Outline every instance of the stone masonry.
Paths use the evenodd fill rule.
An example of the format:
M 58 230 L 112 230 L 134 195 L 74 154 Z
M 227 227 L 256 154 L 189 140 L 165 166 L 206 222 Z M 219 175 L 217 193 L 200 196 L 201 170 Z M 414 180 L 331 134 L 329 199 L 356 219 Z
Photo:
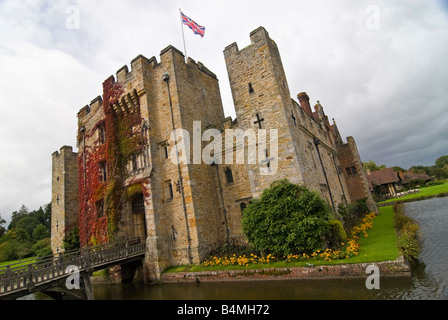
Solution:
M 65 235 L 59 229 L 65 214 L 66 223 L 76 218 L 79 227 L 81 246 L 127 238 L 138 237 L 147 243 L 147 251 L 143 270 L 146 281 L 159 280 L 164 269 L 171 265 L 199 264 L 213 248 L 226 242 L 245 240 L 241 230 L 241 216 L 246 205 L 276 180 L 287 178 L 292 182 L 302 184 L 320 193 L 333 208 L 364 198 L 374 207 L 363 173 L 360 157 L 353 139 L 349 137 L 347 145 L 343 143 L 335 123 L 330 124 L 319 101 L 311 111 L 308 94 L 299 92 L 297 103 L 291 96 L 278 48 L 265 29 L 261 27 L 250 33 L 251 45 L 239 50 L 236 43 L 226 46 L 224 53 L 237 119 L 225 118 L 217 77 L 201 63 L 185 56 L 171 45 L 161 51 L 159 60 L 138 55 L 131 63 L 131 69 L 125 66 L 103 82 L 103 93 L 78 112 L 77 155 L 64 147 L 53 155 L 53 187 L 52 248 L 56 251 Z M 255 164 L 249 162 L 250 139 L 223 141 L 215 140 L 237 130 L 255 134 L 257 151 Z M 267 139 L 265 145 L 259 143 L 264 129 Z M 344 175 L 345 169 L 355 167 L 350 176 Z M 244 162 L 237 162 L 239 151 L 244 155 Z M 58 195 L 71 200 L 57 202 Z M 59 181 L 63 175 L 67 182 L 60 185 Z M 232 152 L 231 161 L 222 161 Z M 63 169 L 61 159 L 70 164 Z
M 78 225 L 78 177 L 77 170 L 78 154 L 73 152 L 72 147 L 68 146 L 62 146 L 60 150 L 53 153 L 52 158 L 52 197 L 51 208 L 52 212 L 51 223 L 51 246 L 53 253 L 64 252 L 63 240 L 74 227 Z

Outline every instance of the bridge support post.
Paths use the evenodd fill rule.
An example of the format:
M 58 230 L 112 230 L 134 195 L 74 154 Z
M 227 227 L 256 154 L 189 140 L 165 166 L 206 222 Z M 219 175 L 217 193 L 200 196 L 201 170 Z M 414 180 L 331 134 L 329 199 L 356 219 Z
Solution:
M 81 276 L 82 285 L 84 288 L 85 293 L 87 301 L 88 300 L 94 300 L 93 288 L 91 282 L 89 273 L 84 271 L 85 272 L 81 272 L 80 276 Z
M 143 279 L 135 279 L 142 276 L 142 260 L 137 260 L 139 261 L 134 261 L 126 263 L 121 264 L 117 266 L 111 268 L 110 271 L 109 276 L 112 281 L 118 283 L 118 282 L 123 284 L 141 280 Z

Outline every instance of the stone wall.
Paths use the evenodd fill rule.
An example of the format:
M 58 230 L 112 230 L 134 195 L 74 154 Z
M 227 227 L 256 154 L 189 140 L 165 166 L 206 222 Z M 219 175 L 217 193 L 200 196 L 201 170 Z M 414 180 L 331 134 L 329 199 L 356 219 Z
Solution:
M 347 186 L 348 192 L 353 202 L 365 198 L 368 200 L 366 202 L 371 212 L 378 213 L 378 209 L 370 191 L 368 186 L 368 182 L 354 138 L 350 136 L 347 139 L 347 143 L 343 143 L 342 141 L 338 141 L 337 148 L 339 154 L 339 158 Z
M 394 261 L 375 262 L 338 265 L 326 265 L 318 266 L 296 267 L 273 268 L 265 269 L 245 269 L 239 270 L 217 271 L 189 272 L 164 273 L 161 279 L 161 283 L 194 282 L 245 281 L 288 280 L 305 280 L 314 279 L 318 280 L 329 279 L 365 279 L 372 273 L 366 273 L 367 266 L 374 265 L 378 267 L 380 278 L 385 277 L 411 277 L 411 271 L 410 267 L 401 257 Z
M 224 53 L 238 121 L 238 127 L 244 130 L 251 129 L 256 131 L 261 127 L 257 124 L 262 120 L 261 128 L 278 130 L 278 156 L 276 160 L 278 169 L 274 174 L 260 175 L 260 169 L 264 164 L 246 165 L 252 194 L 255 198 L 274 181 L 285 178 L 289 179 L 293 183 L 305 184 L 309 188 L 318 192 L 335 208 L 341 203 L 346 204 L 351 201 L 341 172 L 333 133 L 327 117 L 324 113 L 321 105 L 317 103 L 315 114 L 311 110 L 308 96 L 305 92 L 298 95 L 301 105 L 291 99 L 288 85 L 278 48 L 265 29 L 261 27 L 250 33 L 251 44 L 243 49 L 239 50 L 236 43 L 230 45 L 225 49 Z
M 78 168 L 77 153 L 73 152 L 72 147 L 64 146 L 59 149 L 61 150 L 53 153 L 52 158 L 52 200 L 51 204 L 52 208 L 51 223 L 51 248 L 53 253 L 64 252 L 63 240 L 72 229 L 77 226 L 78 218 Z
M 257 135 L 260 129 L 266 129 L 268 137 L 270 129 L 278 131 L 278 155 L 268 148 L 268 156 L 260 150 L 261 146 L 257 146 L 257 164 L 246 164 L 252 196 L 257 197 L 273 182 L 280 179 L 287 178 L 294 183 L 303 183 L 302 170 L 296 152 L 290 128 L 292 120 L 287 115 L 290 103 L 289 91 L 280 56 L 276 45 L 264 28 L 260 27 L 250 34 L 251 44 L 240 50 L 235 42 L 225 48 L 224 53 L 239 129 L 244 130 L 253 130 Z M 272 175 L 267 169 L 267 164 L 261 162 L 265 156 L 272 159 Z M 265 170 L 264 175 L 260 170 Z

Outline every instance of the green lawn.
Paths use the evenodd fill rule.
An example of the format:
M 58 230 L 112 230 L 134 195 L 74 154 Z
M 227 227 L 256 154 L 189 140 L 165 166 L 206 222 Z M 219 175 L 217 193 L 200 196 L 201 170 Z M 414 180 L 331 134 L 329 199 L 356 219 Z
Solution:
M 373 228 L 367 231 L 368 235 L 368 238 L 361 238 L 359 242 L 361 249 L 358 256 L 350 258 L 348 263 L 355 263 L 394 260 L 399 256 L 400 252 L 397 244 L 397 240 L 394 223 L 394 212 L 392 206 L 379 207 L 380 213 L 376 218 L 373 225 Z
M 1 274 L 6 270 L 4 267 L 11 264 L 13 264 L 15 265 L 11 267 L 14 268 L 16 268 L 27 265 L 28 264 L 36 261 L 37 257 L 31 257 L 33 258 L 29 258 L 18 260 L 10 261 L 0 262 L 0 274 Z
M 375 219 L 372 228 L 367 231 L 369 237 L 360 239 L 359 243 L 361 247 L 360 251 L 358 255 L 347 259 L 342 259 L 326 261 L 311 259 L 307 261 L 291 262 L 279 261 L 267 264 L 251 264 L 247 267 L 242 267 L 237 265 L 221 266 L 219 267 L 215 266 L 203 267 L 198 265 L 188 266 L 181 266 L 168 268 L 165 272 L 188 272 L 211 271 L 226 270 L 249 269 L 274 268 L 306 266 L 310 264 L 316 265 L 327 265 L 355 263 L 376 262 L 394 260 L 399 257 L 400 252 L 397 246 L 397 239 L 394 224 L 394 213 L 392 205 L 379 208 L 380 213 Z
M 419 188 L 420 192 L 412 194 L 407 195 L 403 197 L 385 200 L 386 201 L 379 202 L 379 204 L 386 204 L 392 202 L 399 201 L 403 201 L 404 202 L 421 198 L 430 197 L 442 194 L 444 194 L 448 193 L 448 181 L 445 181 L 443 184 L 439 185 Z

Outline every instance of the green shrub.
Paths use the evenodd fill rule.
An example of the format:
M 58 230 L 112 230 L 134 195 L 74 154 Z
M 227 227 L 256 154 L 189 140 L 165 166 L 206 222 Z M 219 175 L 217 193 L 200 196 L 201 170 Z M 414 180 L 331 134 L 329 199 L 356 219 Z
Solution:
M 407 223 L 403 227 L 398 237 L 398 243 L 402 251 L 403 255 L 409 262 L 413 263 L 417 261 L 420 250 L 420 245 L 418 233 L 419 228 L 417 224 Z
M 367 199 L 365 198 L 359 200 L 354 204 L 350 204 L 346 206 L 340 204 L 338 208 L 338 213 L 341 218 L 342 223 L 345 230 L 347 234 L 350 234 L 353 227 L 359 224 L 364 216 L 370 211 L 366 203 Z
M 66 251 L 68 251 L 78 249 L 80 248 L 79 229 L 78 227 L 74 227 L 63 240 L 63 246 Z
M 40 257 L 51 254 L 52 253 L 51 248 L 51 238 L 45 238 L 41 240 L 40 240 L 35 244 L 32 246 L 31 250 L 36 256 Z
M 1 244 L 0 245 L 0 262 L 9 261 L 18 259 L 17 247 L 15 243 L 11 241 L 6 241 Z
M 243 232 L 255 249 L 279 256 L 291 254 L 298 252 L 313 251 L 322 248 L 329 230 L 329 226 L 327 222 L 329 218 L 329 210 L 328 206 L 318 193 L 309 190 L 303 186 L 293 184 L 284 179 L 271 184 L 269 188 L 264 190 L 260 198 L 254 199 L 245 210 L 242 219 Z
M 36 256 L 38 257 L 42 257 L 51 255 L 52 253 L 51 246 L 48 246 L 44 247 L 40 249 L 36 252 Z
M 395 227 L 398 233 L 398 244 L 402 252 L 404 257 L 411 263 L 417 261 L 420 250 L 420 242 L 419 231 L 420 227 L 415 221 L 415 220 L 409 217 L 404 214 L 404 208 L 402 204 L 396 204 L 392 207 L 395 212 Z
M 229 243 L 223 243 L 225 244 L 219 246 L 212 250 L 209 254 L 209 256 L 224 257 L 231 256 L 234 254 L 238 256 L 246 255 L 248 256 L 251 254 L 257 254 L 261 253 L 254 248 L 249 245 L 244 245 L 233 243 L 227 244 Z
M 410 181 L 408 186 L 410 187 L 408 188 L 414 189 L 412 188 L 422 187 L 426 186 L 426 181 L 423 179 L 415 179 Z
M 46 238 L 50 236 L 50 233 L 48 229 L 42 224 L 38 224 L 34 229 L 32 232 L 32 238 L 36 241 Z
M 329 222 L 328 220 L 329 229 L 329 233 L 327 239 L 328 243 L 328 247 L 335 249 L 335 248 L 339 248 L 342 244 L 342 243 L 346 243 L 347 239 L 347 235 L 345 231 L 341 222 L 342 221 L 336 220 L 330 220 Z

